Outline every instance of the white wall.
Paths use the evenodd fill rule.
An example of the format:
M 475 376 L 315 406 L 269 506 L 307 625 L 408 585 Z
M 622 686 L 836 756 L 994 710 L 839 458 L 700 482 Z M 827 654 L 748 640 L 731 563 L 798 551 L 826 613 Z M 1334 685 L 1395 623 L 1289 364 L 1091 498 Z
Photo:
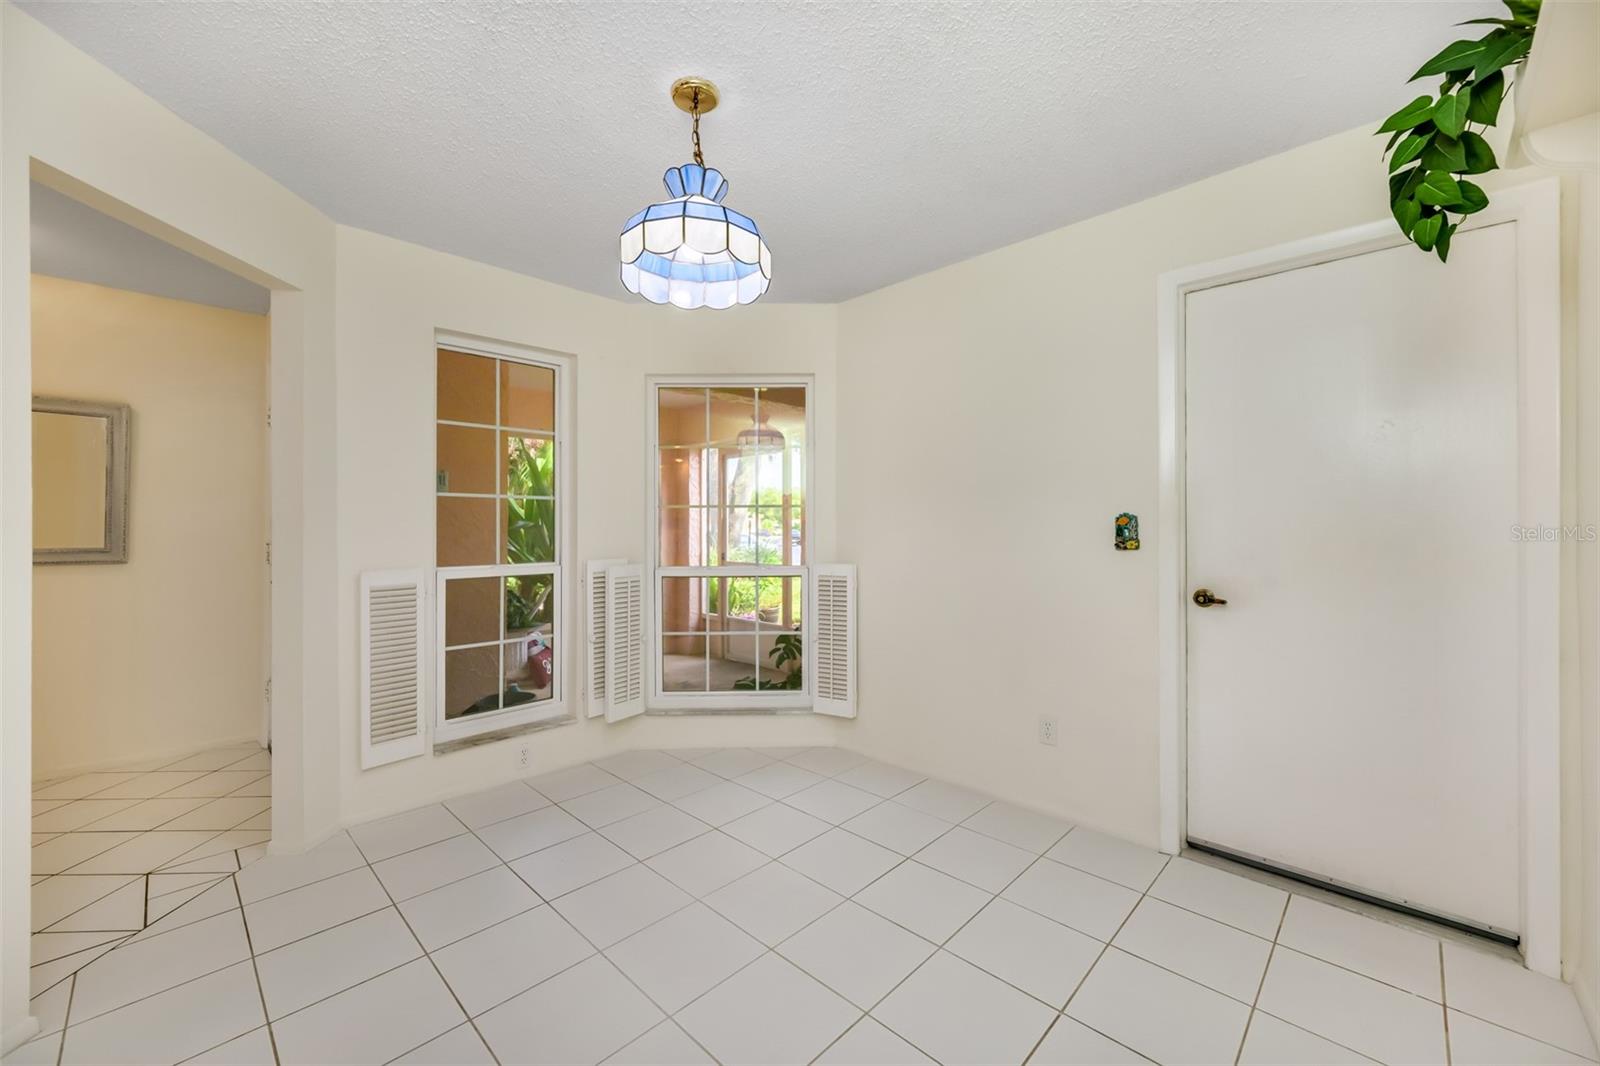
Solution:
M 29 176 L 274 290 L 271 325 L 273 524 L 276 529 L 273 640 L 275 768 L 275 844 L 294 845 L 331 827 L 337 817 L 337 731 L 333 617 L 337 606 L 333 526 L 333 225 L 322 214 L 9 4 L 0 6 L 0 499 L 0 813 L 0 1048 L 9 1048 L 31 1033 L 27 999 L 29 906 L 29 783 L 31 776 L 31 383 Z
M 836 312 L 832 306 L 762 304 L 727 313 L 689 312 L 602 298 L 342 225 L 338 231 L 340 654 L 341 813 L 345 821 L 358 821 L 630 746 L 773 745 L 833 743 L 834 721 L 807 716 L 638 719 L 615 726 L 588 719 L 532 735 L 360 772 L 358 743 L 356 595 L 361 570 L 434 565 L 434 420 L 435 329 L 572 354 L 575 358 L 575 549 L 567 571 L 567 633 L 581 632 L 580 591 L 584 560 L 616 556 L 643 562 L 647 542 L 646 379 L 649 374 L 724 373 L 814 374 L 816 502 L 808 521 L 818 559 L 831 557 L 835 520 Z M 581 716 L 579 642 L 558 640 Z M 516 752 L 526 742 L 533 770 L 520 769 Z
M 266 375 L 269 335 L 266 317 L 35 274 L 32 283 L 33 387 L 40 395 L 129 405 L 131 409 L 130 550 L 126 564 L 41 565 L 33 571 L 33 776 L 36 781 L 82 769 L 182 753 L 260 735 L 266 590 L 262 559 L 266 505 Z M 41 499 L 52 486 L 35 481 Z
M 1151 845 L 1158 844 L 1156 509 L 1156 278 L 1163 272 L 1387 217 L 1383 164 L 1369 131 L 1362 129 L 1324 140 L 841 304 L 839 355 L 839 556 L 861 566 L 860 719 L 841 728 L 842 743 Z M 1581 597 L 1575 580 L 1565 582 L 1564 677 L 1565 959 L 1571 976 L 1586 920 L 1593 929 L 1595 896 L 1582 882 L 1584 807 L 1578 658 L 1580 606 L 1593 617 L 1593 581 Z M 1564 304 L 1576 306 L 1578 240 L 1596 241 L 1593 220 L 1580 227 L 1576 178 L 1563 179 Z M 1577 470 L 1577 418 L 1565 423 L 1567 520 L 1594 513 L 1596 465 Z M 1592 337 L 1582 350 L 1569 326 L 1563 355 L 1570 411 L 1579 395 L 1572 383 L 1600 367 Z M 1140 514 L 1145 550 L 1126 554 L 1112 549 L 1112 521 L 1121 510 Z M 1042 747 L 1035 738 L 1042 713 L 1060 718 L 1060 746 Z M 927 443 L 908 444 L 904 433 L 884 435 L 883 420 L 899 418 Z M 1532 169 L 1495 175 L 1491 189 L 1545 176 Z M 1558 549 L 1574 574 L 1579 544 Z

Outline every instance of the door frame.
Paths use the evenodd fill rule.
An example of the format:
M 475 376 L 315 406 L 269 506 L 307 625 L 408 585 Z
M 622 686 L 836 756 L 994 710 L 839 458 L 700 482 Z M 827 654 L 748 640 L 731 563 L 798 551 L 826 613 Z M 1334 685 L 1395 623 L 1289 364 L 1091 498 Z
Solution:
M 1186 732 L 1186 407 L 1184 299 L 1188 293 L 1407 244 L 1392 221 L 1386 219 L 1161 274 L 1157 279 L 1159 472 L 1157 537 L 1158 583 L 1160 848 L 1178 854 L 1186 841 L 1187 769 Z M 1519 557 L 1519 719 L 1521 948 L 1527 968 L 1558 978 L 1561 970 L 1560 732 L 1560 553 L 1547 543 Z M 1519 522 L 1523 527 L 1559 528 L 1561 521 L 1561 389 L 1559 182 L 1550 177 L 1495 192 L 1490 206 L 1465 220 L 1465 231 L 1512 222 L 1517 223 L 1517 308 L 1521 358 L 1518 366 Z

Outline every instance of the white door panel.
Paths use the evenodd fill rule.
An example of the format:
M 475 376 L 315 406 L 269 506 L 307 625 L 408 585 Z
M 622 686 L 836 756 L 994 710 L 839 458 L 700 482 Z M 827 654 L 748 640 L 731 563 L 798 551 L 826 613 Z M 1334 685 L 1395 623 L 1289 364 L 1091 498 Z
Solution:
M 1340 882 L 1414 906 L 1511 932 L 1519 925 L 1518 558 L 1511 531 L 1518 518 L 1516 227 L 1506 224 L 1458 234 L 1446 266 L 1406 245 L 1192 293 L 1186 297 L 1188 585 L 1228 599 L 1224 607 L 1187 606 L 1188 836 Z

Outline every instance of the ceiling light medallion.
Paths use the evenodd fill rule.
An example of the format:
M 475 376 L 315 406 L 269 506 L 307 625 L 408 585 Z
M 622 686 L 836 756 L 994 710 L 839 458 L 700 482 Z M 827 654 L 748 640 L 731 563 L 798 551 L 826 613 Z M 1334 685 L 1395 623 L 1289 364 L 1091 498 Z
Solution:
M 627 220 L 620 238 L 621 280 L 627 290 L 655 303 L 669 303 L 686 309 L 702 307 L 723 308 L 754 302 L 768 289 L 771 273 L 771 255 L 754 220 L 721 205 L 729 186 L 721 172 L 704 166 L 699 133 L 700 116 L 713 110 L 718 104 L 718 89 L 707 79 L 686 76 L 673 84 L 671 94 L 676 105 L 693 116 L 692 136 L 693 162 L 666 170 L 663 180 L 672 199 L 654 204 Z

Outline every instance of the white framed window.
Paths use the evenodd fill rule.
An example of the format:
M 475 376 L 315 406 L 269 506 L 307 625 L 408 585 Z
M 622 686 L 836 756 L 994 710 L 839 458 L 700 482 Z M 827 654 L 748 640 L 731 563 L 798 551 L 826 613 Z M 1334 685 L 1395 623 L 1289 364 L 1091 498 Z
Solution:
M 569 717 L 564 583 L 570 521 L 565 503 L 570 484 L 570 359 L 564 355 L 441 335 L 437 343 L 436 410 L 436 648 L 434 740 L 443 743 L 503 728 Z
M 805 609 L 810 555 L 812 418 L 809 377 L 740 377 L 650 378 L 648 396 L 652 542 L 647 552 L 647 613 L 653 633 L 648 701 L 651 710 L 732 710 L 809 708 L 812 701 L 804 654 L 808 631 Z

